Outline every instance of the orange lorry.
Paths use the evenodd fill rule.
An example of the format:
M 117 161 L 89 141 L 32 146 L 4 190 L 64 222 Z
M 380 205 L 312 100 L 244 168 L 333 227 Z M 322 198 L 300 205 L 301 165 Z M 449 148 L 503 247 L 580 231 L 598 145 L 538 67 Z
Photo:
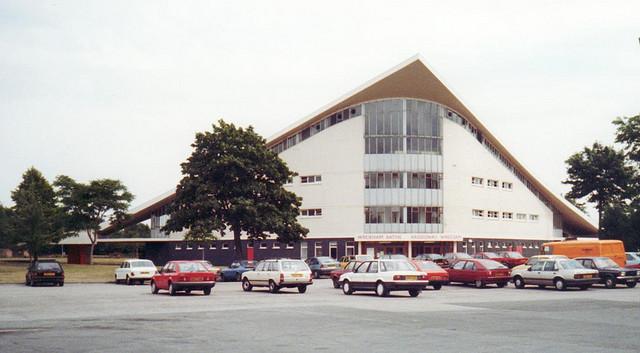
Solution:
M 626 263 L 625 249 L 621 240 L 596 240 L 573 240 L 554 242 L 544 243 L 542 247 L 542 253 L 550 255 L 564 255 L 570 258 L 573 258 L 587 256 L 602 256 L 610 258 L 623 268 Z

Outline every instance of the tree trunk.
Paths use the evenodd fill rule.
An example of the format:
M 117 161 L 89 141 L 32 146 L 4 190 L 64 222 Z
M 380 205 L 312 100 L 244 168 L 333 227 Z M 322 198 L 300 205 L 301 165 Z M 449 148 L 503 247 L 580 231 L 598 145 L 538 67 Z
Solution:
M 93 265 L 93 255 L 95 246 L 95 242 L 93 241 L 92 240 L 91 246 L 89 258 L 89 264 L 92 265 Z
M 244 260 L 243 249 L 241 239 L 241 231 L 238 229 L 234 227 L 233 234 L 234 232 L 234 242 L 235 254 L 236 260 Z

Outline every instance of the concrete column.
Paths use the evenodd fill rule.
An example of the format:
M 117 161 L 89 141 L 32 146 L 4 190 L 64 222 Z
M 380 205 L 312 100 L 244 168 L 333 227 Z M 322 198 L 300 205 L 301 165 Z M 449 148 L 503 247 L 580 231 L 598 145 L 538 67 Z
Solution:
M 455 240 L 453 243 L 453 251 L 454 253 L 458 252 L 457 249 L 457 243 Z
M 412 251 L 412 241 L 409 241 L 408 244 L 408 255 L 409 259 L 412 259 L 413 258 Z

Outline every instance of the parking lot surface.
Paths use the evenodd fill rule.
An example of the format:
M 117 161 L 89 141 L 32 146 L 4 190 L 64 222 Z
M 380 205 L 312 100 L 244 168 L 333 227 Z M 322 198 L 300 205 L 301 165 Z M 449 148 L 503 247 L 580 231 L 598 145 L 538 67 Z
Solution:
M 379 298 L 367 292 L 347 296 L 332 287 L 329 280 L 321 279 L 310 286 L 306 294 L 298 294 L 294 288 L 274 295 L 259 289 L 249 293 L 242 292 L 239 282 L 218 283 L 209 297 L 196 292 L 172 297 L 165 293 L 151 295 L 148 285 L 129 286 L 110 284 L 68 284 L 63 287 L 28 287 L 17 285 L 0 285 L 0 352 L 6 352 L 285 352 L 635 352 L 640 352 L 640 288 L 572 290 L 561 292 L 551 289 L 531 289 L 518 290 L 513 287 L 476 289 L 462 286 L 444 286 L 441 291 L 427 290 L 414 299 L 403 292 L 394 293 L 389 298 Z

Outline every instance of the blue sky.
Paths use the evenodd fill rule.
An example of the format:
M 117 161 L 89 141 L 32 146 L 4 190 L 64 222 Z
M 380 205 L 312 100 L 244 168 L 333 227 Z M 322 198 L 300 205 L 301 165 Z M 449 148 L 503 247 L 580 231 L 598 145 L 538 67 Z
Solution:
M 332 1 L 310 4 L 297 1 L 254 2 L 72 1 L 5 1 L 0 2 L 0 196 L 0 203 L 11 204 L 10 193 L 30 165 L 39 169 L 51 180 L 62 173 L 83 181 L 105 177 L 121 179 L 136 196 L 135 205 L 173 188 L 180 177 L 179 164 L 188 157 L 195 132 L 205 130 L 220 117 L 243 126 L 252 124 L 265 138 L 418 52 L 430 67 L 511 151 L 527 167 L 556 193 L 566 192 L 564 159 L 594 141 L 613 143 L 613 118 L 640 114 L 640 1 L 562 1 L 442 1 L 358 2 Z

